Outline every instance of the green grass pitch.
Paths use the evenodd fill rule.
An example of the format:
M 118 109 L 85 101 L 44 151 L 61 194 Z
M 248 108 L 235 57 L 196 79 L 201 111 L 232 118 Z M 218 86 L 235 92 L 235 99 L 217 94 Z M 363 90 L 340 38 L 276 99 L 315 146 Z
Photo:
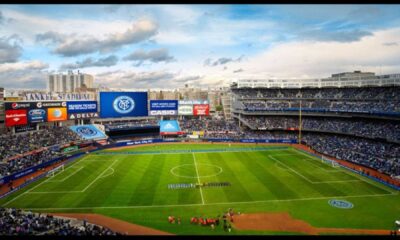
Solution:
M 317 158 L 290 147 L 251 145 L 201 144 L 161 144 L 153 146 L 145 146 L 93 153 L 84 156 L 65 166 L 65 170 L 52 177 L 46 177 L 0 200 L 0 206 L 21 208 L 39 212 L 75 212 L 98 213 L 176 234 L 226 234 L 221 227 L 214 230 L 189 224 L 189 219 L 193 216 L 215 217 L 230 208 L 244 213 L 267 212 L 288 212 L 295 218 L 306 221 L 316 227 L 354 228 L 369 229 L 393 229 L 395 220 L 400 219 L 400 198 L 398 192 L 381 184 L 341 168 L 335 168 Z M 180 183 L 197 183 L 201 182 L 229 182 L 232 186 L 207 188 L 169 189 L 167 184 Z M 329 199 L 338 199 L 350 201 L 355 206 L 350 209 L 335 208 L 328 204 Z M 269 232 L 233 230 L 230 234 L 278 234 Z M 168 215 L 180 216 L 182 220 L 181 225 L 167 223 Z

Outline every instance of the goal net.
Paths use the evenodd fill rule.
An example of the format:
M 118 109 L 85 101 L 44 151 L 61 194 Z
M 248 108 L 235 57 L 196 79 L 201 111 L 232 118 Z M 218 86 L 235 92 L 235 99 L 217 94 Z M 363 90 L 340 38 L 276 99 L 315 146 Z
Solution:
M 60 172 L 64 171 L 64 164 L 61 165 L 49 171 L 46 176 L 49 177 L 54 177 L 55 175 L 56 174 Z
M 331 166 L 336 168 L 340 166 L 338 162 L 334 161 L 329 159 L 324 156 L 323 155 L 321 159 L 322 161 L 322 162 L 327 164 L 331 165 Z

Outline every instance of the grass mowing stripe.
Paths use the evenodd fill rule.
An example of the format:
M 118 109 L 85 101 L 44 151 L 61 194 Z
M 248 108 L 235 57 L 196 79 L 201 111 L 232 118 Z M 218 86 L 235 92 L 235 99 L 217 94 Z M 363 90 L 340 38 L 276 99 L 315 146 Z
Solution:
M 312 184 L 314 184 L 314 182 L 310 180 L 306 177 L 295 170 L 291 168 L 287 165 L 281 161 L 270 155 L 267 156 L 276 162 L 280 162 L 279 163 L 287 168 L 291 171 L 298 175 L 299 176 L 307 181 Z
M 196 154 L 192 153 L 193 158 L 196 171 L 198 183 L 201 184 L 199 175 L 196 161 L 195 155 Z M 202 204 L 204 205 L 205 203 L 202 190 L 201 186 L 199 186 L 200 194 L 201 194 Z
M 28 208 L 31 210 L 69 210 L 90 209 L 117 209 L 140 208 L 161 208 L 168 207 L 166 208 L 175 207 L 183 207 L 202 206 L 209 205 L 207 206 L 222 205 L 247 204 L 265 203 L 274 202 L 285 202 L 300 201 L 323 200 L 335 198 L 355 198 L 372 197 L 395 196 L 399 194 L 393 193 L 391 194 L 383 194 L 361 195 L 338 196 L 316 197 L 308 198 L 286 199 L 275 199 L 255 201 L 221 202 L 214 203 L 196 204 L 184 204 L 162 205 L 153 205 L 131 206 L 107 206 L 87 207 L 65 208 Z

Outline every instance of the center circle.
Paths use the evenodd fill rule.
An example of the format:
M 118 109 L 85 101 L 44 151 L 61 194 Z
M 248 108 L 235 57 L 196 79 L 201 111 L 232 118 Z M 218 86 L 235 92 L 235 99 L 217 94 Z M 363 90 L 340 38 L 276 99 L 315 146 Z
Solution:
M 216 176 L 222 173 L 222 168 L 218 166 L 211 164 L 183 164 L 172 168 L 170 171 L 174 176 L 187 178 L 210 177 Z M 202 176 L 199 172 L 199 175 L 197 175 L 196 166 L 198 171 L 200 165 L 201 167 L 201 172 L 205 174 L 203 175 Z M 176 170 L 180 169 L 180 173 Z

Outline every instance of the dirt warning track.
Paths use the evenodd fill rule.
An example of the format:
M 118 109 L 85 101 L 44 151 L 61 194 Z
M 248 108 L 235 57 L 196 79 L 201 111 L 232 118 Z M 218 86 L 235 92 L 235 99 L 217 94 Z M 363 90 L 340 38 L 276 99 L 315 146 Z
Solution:
M 249 230 L 268 231 L 305 234 L 312 235 L 330 234 L 337 235 L 390 235 L 390 230 L 357 229 L 337 228 L 317 228 L 302 220 L 292 218 L 292 217 L 289 213 L 283 212 L 285 213 L 256 213 L 236 215 L 234 219 L 234 227 L 239 230 Z
M 90 223 L 106 227 L 116 232 L 126 235 L 175 235 L 170 233 L 143 226 L 131 223 L 117 219 L 98 214 L 86 213 L 49 213 L 50 215 L 63 217 L 74 218 L 82 220 L 86 219 L 85 220 Z

